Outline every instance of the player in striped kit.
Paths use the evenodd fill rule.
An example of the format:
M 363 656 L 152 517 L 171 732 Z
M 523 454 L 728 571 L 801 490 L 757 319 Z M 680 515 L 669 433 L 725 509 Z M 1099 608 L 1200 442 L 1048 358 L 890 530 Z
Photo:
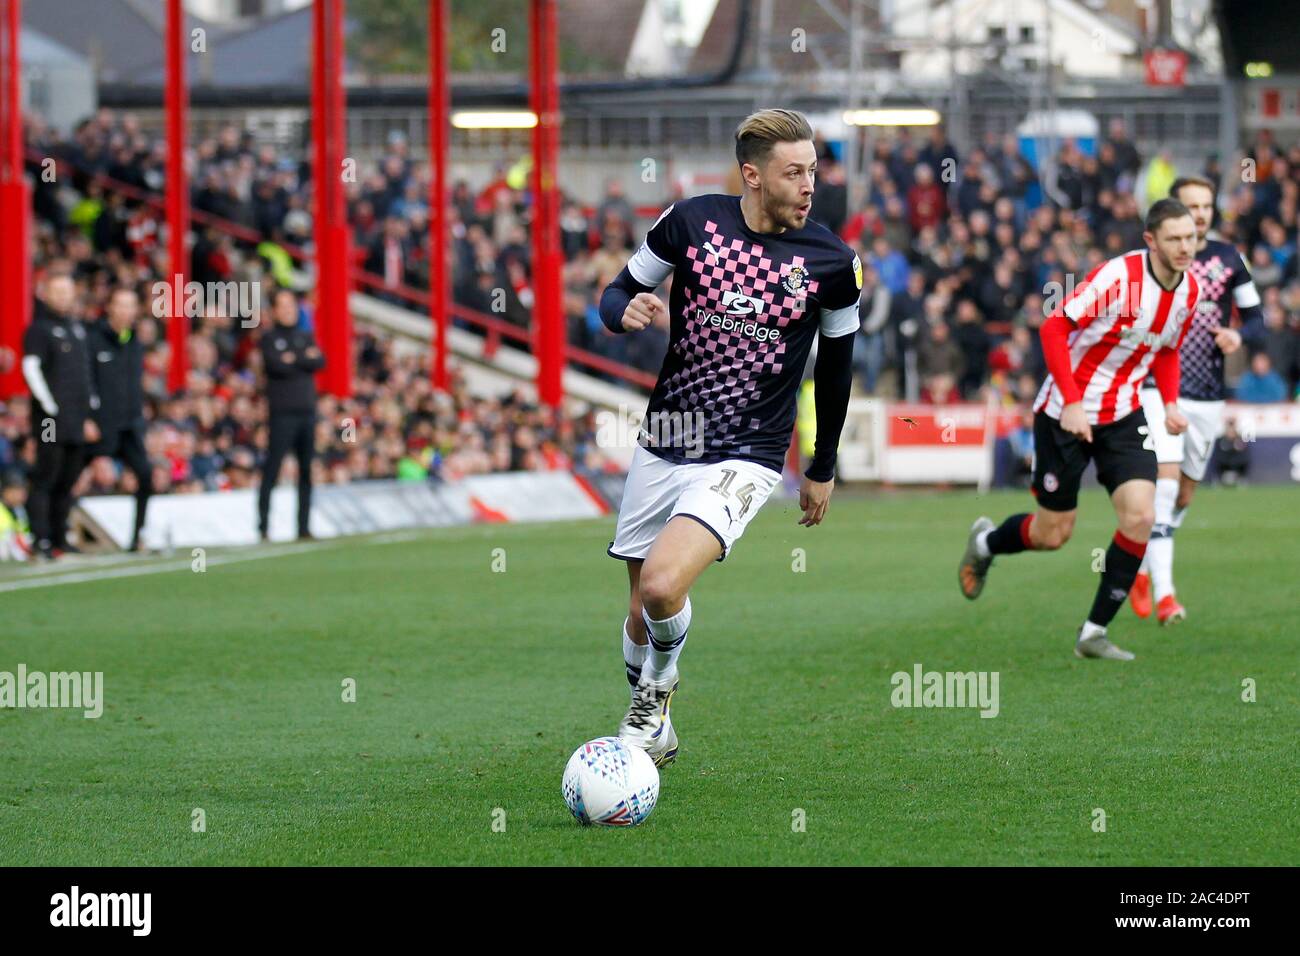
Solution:
M 1261 315 L 1261 299 L 1241 255 L 1233 245 L 1208 235 L 1214 217 L 1214 184 L 1201 176 L 1177 178 L 1169 194 L 1185 204 L 1192 215 L 1197 229 L 1198 251 L 1189 269 L 1202 290 L 1180 356 L 1180 407 L 1190 423 L 1185 435 L 1170 435 L 1163 428 L 1163 404 L 1153 383 L 1149 379 L 1140 396 L 1154 438 L 1158 465 L 1155 504 L 1155 521 L 1144 563 L 1130 593 L 1130 604 L 1137 615 L 1145 619 L 1151 615 L 1153 591 L 1157 621 L 1163 626 L 1185 619 L 1186 610 L 1177 599 L 1173 582 L 1174 533 L 1181 525 L 1197 484 L 1204 478 L 1216 439 L 1221 431 L 1225 400 L 1224 357 L 1241 347 L 1242 335 L 1227 324 L 1235 305 L 1243 326 Z
M 1079 483 L 1089 461 L 1095 461 L 1099 480 L 1109 494 L 1120 525 L 1107 551 L 1091 612 L 1079 630 L 1074 652 L 1080 657 L 1131 660 L 1135 656 L 1109 642 L 1106 629 L 1125 600 L 1139 569 L 1153 524 L 1157 459 L 1138 391 L 1149 372 L 1155 376 L 1164 405 L 1164 428 L 1179 435 L 1188 425 L 1178 406 L 1180 369 L 1177 355 L 1198 300 L 1199 286 L 1188 270 L 1196 252 L 1197 234 L 1191 212 L 1175 199 L 1161 199 L 1150 208 L 1145 225 L 1146 250 L 1127 253 L 1099 265 L 1043 324 L 1040 333 L 1049 373 L 1035 402 L 1033 491 L 1039 503 L 1035 514 L 1014 514 L 998 526 L 981 516 L 972 527 L 959 570 L 959 585 L 967 599 L 978 598 L 995 555 L 1060 548 L 1070 537 L 1075 521 Z

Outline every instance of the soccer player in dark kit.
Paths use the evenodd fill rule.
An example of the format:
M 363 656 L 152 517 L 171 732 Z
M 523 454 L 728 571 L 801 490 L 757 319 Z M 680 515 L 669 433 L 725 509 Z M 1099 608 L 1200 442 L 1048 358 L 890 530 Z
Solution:
M 779 482 L 796 415 L 796 394 L 814 339 L 819 343 L 815 369 L 816 448 L 800 487 L 801 526 L 821 523 L 832 491 L 838 443 L 847 410 L 862 272 L 855 253 L 824 226 L 809 220 L 817 162 L 812 130 L 801 113 L 773 108 L 752 114 L 736 129 L 736 156 L 743 182 L 742 196 L 707 195 L 677 202 L 661 215 L 632 259 L 601 296 L 600 317 L 612 331 L 634 333 L 666 317 L 671 337 L 628 475 L 610 555 L 626 562 L 630 587 L 629 611 L 622 632 L 625 668 L 633 693 L 618 734 L 664 766 L 678 755 L 678 738 L 670 719 L 670 700 L 678 685 L 678 663 L 691 623 L 690 587 L 710 564 L 724 559 Z M 673 281 L 667 305 L 652 293 L 672 273 Z

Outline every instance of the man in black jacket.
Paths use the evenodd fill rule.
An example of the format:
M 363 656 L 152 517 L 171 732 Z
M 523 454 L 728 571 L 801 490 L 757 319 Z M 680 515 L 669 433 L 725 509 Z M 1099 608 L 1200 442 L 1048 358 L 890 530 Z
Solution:
M 40 297 L 35 304 L 33 321 L 24 334 L 22 369 L 32 396 L 32 433 L 36 440 L 36 461 L 31 474 L 31 489 L 27 507 L 37 555 L 49 560 L 70 549 L 66 541 L 66 526 L 72 503 L 72 489 L 84 465 L 86 445 L 100 438 L 93 414 L 98 401 L 94 393 L 86 331 L 73 314 L 77 292 L 69 267 L 53 263 L 44 280 Z
M 121 461 L 136 478 L 136 511 L 130 550 L 139 551 L 140 533 L 144 525 L 148 499 L 152 493 L 152 470 L 144 447 L 145 423 L 142 397 L 143 347 L 133 333 L 140 309 L 138 293 L 127 287 L 117 287 L 110 296 L 106 317 L 89 328 L 89 340 L 95 387 L 101 401 L 96 417 L 102 439 L 89 452 L 89 457 L 107 456 Z
M 314 374 L 326 364 L 311 332 L 298 327 L 299 313 L 297 297 L 291 290 L 279 290 L 273 300 L 274 324 L 263 332 L 261 345 L 270 414 L 269 440 L 259 493 L 259 531 L 264 541 L 268 537 L 271 494 L 278 479 L 281 463 L 287 451 L 293 449 L 298 467 L 298 538 L 310 538 L 309 521 L 312 484 L 311 470 L 316 420 L 316 393 Z

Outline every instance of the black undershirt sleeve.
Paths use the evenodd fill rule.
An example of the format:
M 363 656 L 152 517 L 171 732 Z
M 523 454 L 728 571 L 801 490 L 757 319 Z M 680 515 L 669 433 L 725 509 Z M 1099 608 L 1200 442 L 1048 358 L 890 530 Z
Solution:
M 1259 304 L 1246 307 L 1236 306 L 1239 320 L 1243 329 L 1249 324 L 1263 322 L 1262 306 Z
M 831 338 L 819 333 L 818 350 L 814 372 L 814 384 L 816 423 L 815 451 L 805 476 L 813 481 L 826 482 L 834 478 L 839 441 L 846 416 L 852 383 L 852 359 L 855 333 Z
M 622 325 L 623 314 L 632 298 L 643 292 L 654 292 L 654 287 L 645 286 L 637 282 L 632 276 L 626 265 L 615 279 L 604 290 L 599 305 L 599 312 L 602 322 L 612 333 L 621 334 L 626 332 Z

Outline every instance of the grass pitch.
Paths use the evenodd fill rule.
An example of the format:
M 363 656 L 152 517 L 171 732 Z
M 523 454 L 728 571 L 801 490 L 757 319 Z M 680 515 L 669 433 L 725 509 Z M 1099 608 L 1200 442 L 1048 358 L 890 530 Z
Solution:
M 561 769 L 580 741 L 613 732 L 628 700 L 618 640 L 627 591 L 623 565 L 604 556 L 613 520 L 544 526 L 480 526 L 381 540 L 270 548 L 263 560 L 215 555 L 203 574 L 174 559 L 168 571 L 13 591 L 32 571 L 0 570 L 0 669 L 103 671 L 106 709 L 97 721 L 70 710 L 0 710 L 0 865 L 236 864 L 1294 864 L 1300 856 L 1296 579 L 1300 518 L 1295 489 L 1201 490 L 1176 541 L 1176 579 L 1191 619 L 1168 631 L 1123 609 L 1110 634 L 1139 658 L 1130 664 L 1074 659 L 1071 644 L 1095 590 L 1092 549 L 1107 546 L 1115 521 L 1100 492 L 1085 493 L 1075 539 L 1061 552 L 998 559 L 983 597 L 972 605 L 959 596 L 954 572 L 971 520 L 1029 509 L 1028 494 L 917 493 L 834 499 L 826 525 L 803 530 L 792 501 L 769 501 L 725 564 L 709 569 L 693 594 L 695 616 L 673 713 L 683 746 L 649 822 L 633 830 L 580 829 L 560 799 Z M 974 709 L 901 709 L 891 706 L 892 673 L 928 670 L 999 672 L 999 716 L 983 720 Z M 1256 702 L 1242 701 L 1245 679 L 1255 681 Z M 356 702 L 343 702 L 347 678 L 356 681 Z M 791 570 L 803 547 L 807 571 Z

